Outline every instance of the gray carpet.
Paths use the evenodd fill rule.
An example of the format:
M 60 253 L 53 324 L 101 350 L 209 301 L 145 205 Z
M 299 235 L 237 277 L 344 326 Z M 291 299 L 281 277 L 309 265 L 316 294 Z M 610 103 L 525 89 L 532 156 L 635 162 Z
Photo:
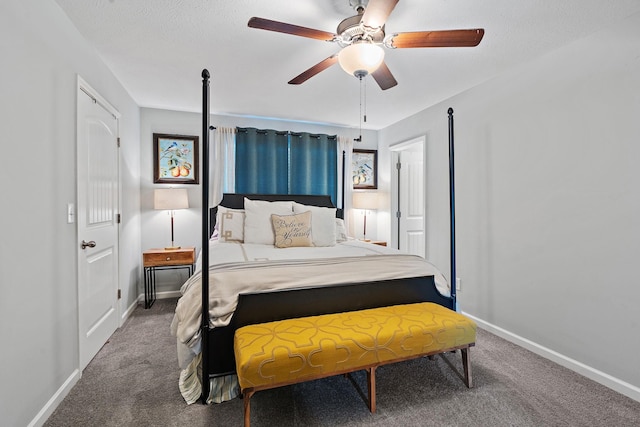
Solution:
M 371 415 L 362 396 L 349 379 L 340 376 L 257 393 L 252 399 L 252 426 L 584 426 L 640 426 L 640 403 L 626 397 L 485 331 L 478 330 L 477 346 L 471 349 L 474 389 L 466 389 L 461 378 L 462 367 L 459 352 L 430 360 L 424 358 L 381 367 L 377 371 L 377 412 Z M 241 399 L 210 406 L 185 404 L 177 387 L 178 374 L 175 340 L 168 332 L 176 300 L 158 300 L 149 311 L 139 306 L 123 327 L 118 330 L 87 367 L 79 381 L 45 424 L 49 427 L 64 426 L 242 426 L 243 408 Z M 363 372 L 354 374 L 354 381 L 361 390 L 366 390 L 366 378 Z

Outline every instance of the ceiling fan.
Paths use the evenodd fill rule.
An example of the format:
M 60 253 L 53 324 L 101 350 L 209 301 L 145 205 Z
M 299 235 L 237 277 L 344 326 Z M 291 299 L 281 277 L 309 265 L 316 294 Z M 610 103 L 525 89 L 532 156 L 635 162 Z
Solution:
M 338 62 L 346 72 L 361 79 L 370 73 L 382 90 L 396 86 L 397 82 L 384 61 L 384 48 L 464 47 L 473 47 L 479 44 L 484 34 L 484 29 L 428 31 L 393 33 L 386 35 L 385 30 L 385 22 L 395 7 L 399 0 L 349 0 L 350 5 L 356 10 L 357 14 L 341 21 L 335 34 L 328 32 L 252 16 L 248 23 L 249 27 L 338 43 L 342 48 L 339 53 L 334 54 L 308 69 L 288 82 L 290 84 L 300 84 Z

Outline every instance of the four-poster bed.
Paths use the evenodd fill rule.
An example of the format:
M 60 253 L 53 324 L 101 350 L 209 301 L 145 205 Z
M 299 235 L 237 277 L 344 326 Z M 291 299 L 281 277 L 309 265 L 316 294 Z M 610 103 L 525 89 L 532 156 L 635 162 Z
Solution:
M 289 283 L 277 286 L 257 284 L 253 291 L 244 284 L 233 285 L 219 266 L 210 267 L 215 260 L 210 251 L 228 243 L 214 245 L 210 243 L 217 216 L 217 207 L 210 209 L 209 156 L 209 72 L 203 69 L 202 161 L 202 246 L 198 270 L 181 291 L 190 292 L 191 305 L 201 311 L 186 313 L 185 295 L 179 301 L 173 323 L 179 324 L 179 314 L 183 317 L 199 318 L 198 330 L 191 324 L 193 342 L 201 362 L 201 397 L 204 402 L 209 401 L 211 381 L 235 375 L 235 362 L 233 350 L 234 331 L 243 326 L 277 320 L 322 314 L 343 312 L 402 304 L 432 302 L 456 310 L 455 286 L 448 286 L 442 274 L 423 258 L 399 253 L 395 250 L 352 240 L 344 244 L 335 244 L 346 252 L 336 255 L 342 264 L 328 264 L 324 257 L 320 260 L 325 266 L 307 266 L 307 259 L 302 266 L 292 266 L 307 271 L 311 279 L 294 280 L 297 271 L 280 276 L 280 281 Z M 334 209 L 336 218 L 342 218 L 342 209 L 335 209 L 328 196 L 295 195 L 265 195 L 225 194 L 218 205 L 237 212 L 244 210 L 246 199 L 273 202 L 287 201 L 313 209 Z M 248 271 L 257 268 L 249 280 L 270 275 L 262 266 L 250 262 L 234 268 Z M 248 258 L 251 250 L 262 251 L 247 244 L 230 244 L 235 248 L 242 246 L 243 257 Z M 320 272 L 324 269 L 334 275 L 326 281 Z M 452 271 L 455 272 L 455 249 L 452 245 Z M 221 314 L 220 307 L 226 304 L 232 309 Z M 228 300 L 219 297 L 226 292 L 233 293 Z M 453 218 L 452 214 L 451 231 L 452 240 L 454 235 Z M 350 270 L 361 270 L 359 277 Z M 196 292 L 200 303 L 193 303 Z M 237 294 L 227 288 L 240 289 Z M 312 248 L 322 250 L 327 253 L 329 248 Z M 388 259 L 390 263 L 388 268 L 384 262 Z M 453 155 L 451 138 L 450 154 Z M 290 249 L 275 249 L 283 252 Z M 453 208 L 453 193 L 451 199 Z

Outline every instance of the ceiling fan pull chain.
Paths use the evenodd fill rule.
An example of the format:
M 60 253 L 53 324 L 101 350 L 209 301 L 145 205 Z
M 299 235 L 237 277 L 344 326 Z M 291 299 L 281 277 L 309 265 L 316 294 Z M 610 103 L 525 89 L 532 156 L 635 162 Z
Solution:
M 364 79 L 364 109 L 363 120 L 365 124 L 367 121 L 367 101 L 366 97 L 367 91 L 367 86 L 366 79 Z
M 360 109 L 359 114 L 359 118 L 360 130 L 359 128 L 360 133 L 359 140 L 362 141 L 362 119 L 363 115 L 362 100 L 363 99 L 362 95 L 363 91 L 362 92 L 363 81 L 363 77 L 359 76 L 360 83 L 359 88 L 360 95 L 359 98 L 359 104 Z

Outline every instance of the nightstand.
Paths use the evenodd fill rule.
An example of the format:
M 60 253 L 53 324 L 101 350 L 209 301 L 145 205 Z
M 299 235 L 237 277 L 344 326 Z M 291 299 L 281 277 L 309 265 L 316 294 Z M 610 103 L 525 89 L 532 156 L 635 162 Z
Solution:
M 370 240 L 369 243 L 381 246 L 387 246 L 387 242 L 386 241 L 374 240 Z
M 195 247 L 184 247 L 179 249 L 150 249 L 143 252 L 144 281 L 145 291 L 145 309 L 150 308 L 156 300 L 155 277 L 156 270 L 173 269 L 188 269 L 189 275 L 193 275 L 195 259 Z

